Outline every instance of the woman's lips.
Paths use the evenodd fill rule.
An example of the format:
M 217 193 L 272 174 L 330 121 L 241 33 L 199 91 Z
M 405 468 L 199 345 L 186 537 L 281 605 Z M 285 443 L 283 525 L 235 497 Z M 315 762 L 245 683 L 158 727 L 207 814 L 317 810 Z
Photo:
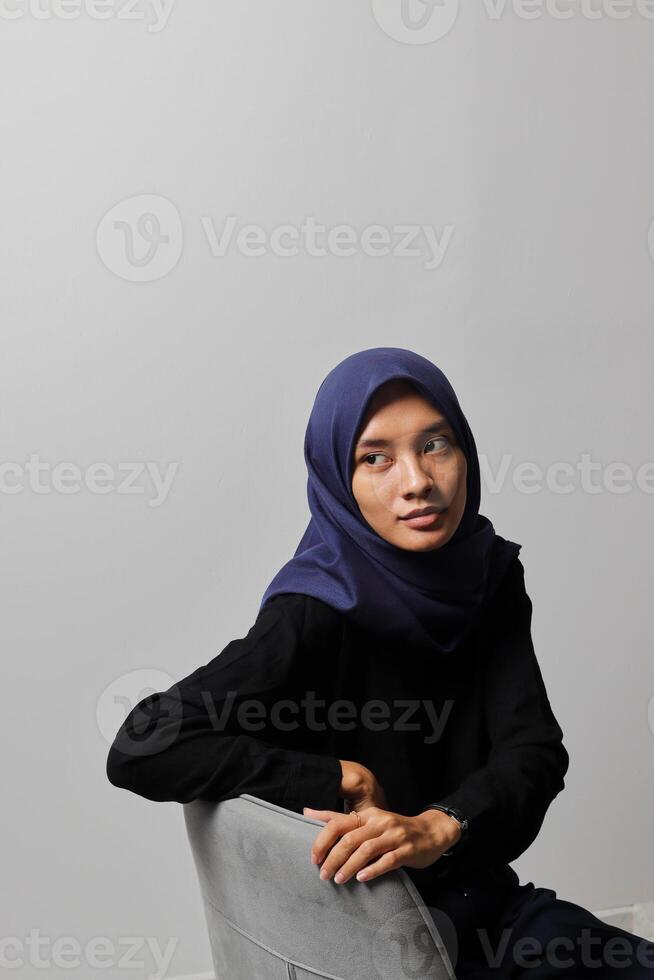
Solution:
M 433 512 L 426 515 L 403 519 L 403 523 L 414 528 L 425 528 L 437 524 L 442 515 L 442 512 Z

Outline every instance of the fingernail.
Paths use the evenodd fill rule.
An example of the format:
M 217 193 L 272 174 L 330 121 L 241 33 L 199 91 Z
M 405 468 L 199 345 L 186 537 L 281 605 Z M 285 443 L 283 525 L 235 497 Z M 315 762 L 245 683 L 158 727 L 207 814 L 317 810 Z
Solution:
M 320 872 L 320 879 L 324 880 L 328 878 L 329 877 L 329 873 L 328 869 L 323 868 Z
M 345 877 L 343 873 L 339 871 L 335 876 L 334 880 L 338 883 L 342 883 Z

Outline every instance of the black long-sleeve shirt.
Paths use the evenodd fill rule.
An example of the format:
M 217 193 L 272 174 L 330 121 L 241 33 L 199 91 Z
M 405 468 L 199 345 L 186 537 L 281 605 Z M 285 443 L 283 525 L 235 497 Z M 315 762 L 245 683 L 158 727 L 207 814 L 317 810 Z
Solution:
M 532 603 L 526 591 L 523 565 L 517 557 L 496 594 L 489 599 L 473 631 L 454 654 L 439 657 L 369 635 L 321 600 L 299 593 L 278 594 L 261 609 L 247 636 L 230 641 L 221 653 L 165 691 L 150 695 L 136 705 L 119 730 L 107 758 L 107 776 L 112 783 L 154 801 L 225 800 L 246 792 L 301 814 L 303 806 L 342 811 L 340 759 L 357 761 L 370 768 L 384 788 L 389 810 L 415 816 L 433 802 L 457 806 L 469 819 L 468 841 L 426 869 L 410 873 L 419 887 L 444 878 L 471 881 L 489 874 L 498 882 L 516 874 L 507 867 L 535 840 L 552 799 L 563 789 L 569 758 L 548 699 L 531 638 Z

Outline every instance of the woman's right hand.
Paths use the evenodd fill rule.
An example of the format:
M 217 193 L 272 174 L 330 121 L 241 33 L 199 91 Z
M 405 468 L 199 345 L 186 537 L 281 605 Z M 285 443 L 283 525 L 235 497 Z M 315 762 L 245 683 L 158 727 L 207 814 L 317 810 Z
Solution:
M 388 806 L 384 790 L 370 769 L 357 762 L 344 760 L 340 760 L 342 771 L 342 778 L 340 790 L 340 795 L 346 799 L 349 805 L 349 812 L 361 810 L 373 805 L 387 811 Z

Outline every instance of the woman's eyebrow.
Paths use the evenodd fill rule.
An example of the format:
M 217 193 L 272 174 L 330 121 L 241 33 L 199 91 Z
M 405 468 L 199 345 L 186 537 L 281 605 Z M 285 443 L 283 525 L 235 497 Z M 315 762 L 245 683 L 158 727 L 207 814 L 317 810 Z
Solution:
M 420 431 L 418 434 L 423 436 L 432 433 L 441 431 L 450 428 L 448 420 L 436 420 L 428 426 Z M 379 446 L 388 446 L 392 440 L 378 439 L 363 439 L 357 445 L 357 449 L 368 448 Z

